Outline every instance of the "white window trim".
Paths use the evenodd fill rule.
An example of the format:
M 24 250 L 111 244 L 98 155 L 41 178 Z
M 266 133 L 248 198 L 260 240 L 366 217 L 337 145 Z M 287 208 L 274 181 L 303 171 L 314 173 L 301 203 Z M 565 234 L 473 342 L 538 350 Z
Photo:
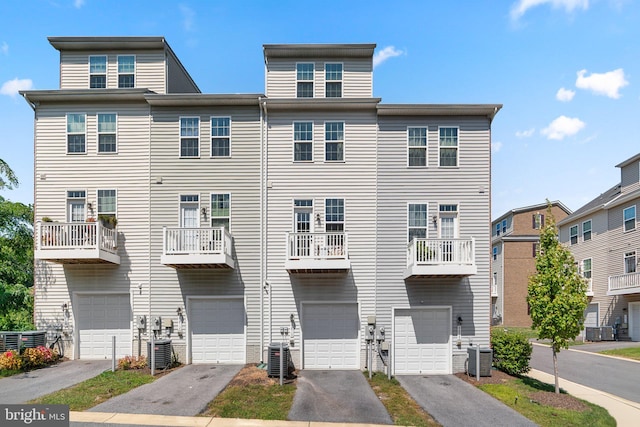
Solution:
M 636 205 L 631 205 L 623 209 L 622 214 L 622 224 L 623 232 L 625 233 L 634 231 L 637 227 L 638 218 Z M 634 228 L 629 230 L 626 229 L 625 212 L 626 210 L 633 208 L 634 210 Z
M 311 120 L 307 121 L 301 120 L 299 121 L 293 121 L 291 131 L 292 129 L 292 163 L 313 163 L 315 158 L 315 123 Z M 297 141 L 295 139 L 295 123 L 311 123 L 311 135 L 312 137 L 311 141 L 299 141 L 302 143 L 311 143 L 311 160 L 295 160 L 295 145 Z
M 109 62 L 108 55 L 89 55 L 88 58 L 88 64 L 87 62 L 89 79 L 88 82 L 88 88 L 91 89 L 104 89 L 108 88 L 109 68 Z M 101 57 L 105 58 L 105 88 L 91 88 L 91 76 L 95 73 L 91 73 L 91 58 L 94 57 Z M 95 74 L 96 75 L 103 75 L 101 74 Z
M 201 128 L 201 121 L 200 116 L 179 116 L 178 121 L 178 154 L 179 158 L 190 159 L 197 159 L 201 157 L 201 133 L 202 135 Z M 198 137 L 197 135 L 198 143 L 198 156 L 182 156 L 182 149 L 181 151 L 182 143 L 182 138 L 193 138 L 191 137 L 183 137 L 181 134 L 181 123 L 182 119 L 198 119 Z
M 316 86 L 317 86 L 315 81 L 316 71 L 316 63 L 312 61 L 313 62 L 305 62 L 301 61 L 295 63 L 295 80 L 296 84 L 295 89 L 295 97 L 298 98 L 298 91 L 297 86 L 298 82 L 311 82 L 313 85 L 313 96 L 310 98 L 315 98 L 316 96 Z M 297 68 L 299 64 L 309 64 L 313 65 L 313 76 L 312 80 L 299 80 L 298 77 L 297 72 Z M 306 98 L 302 98 L 300 99 L 304 99 Z
M 138 86 L 137 69 L 138 69 L 137 64 L 137 56 L 134 54 L 120 54 L 116 56 L 116 68 L 118 79 L 117 77 L 116 87 L 120 89 L 119 82 L 119 78 L 120 74 L 131 74 L 129 73 L 120 73 L 119 70 L 119 59 L 122 55 L 122 57 L 129 56 L 133 56 L 133 60 L 134 70 L 133 69 L 134 83 L 133 88 L 137 88 Z M 129 88 L 124 88 L 127 89 L 131 89 Z
M 93 210 L 95 212 L 95 216 L 96 218 L 101 214 L 99 211 L 99 199 L 98 197 L 99 191 L 111 190 L 115 191 L 115 211 L 112 213 L 107 213 L 107 215 L 113 214 L 117 219 L 118 205 L 118 189 L 116 188 L 97 188 L 95 194 L 95 206 Z
M 460 126 L 438 126 L 437 142 L 438 150 L 438 167 L 448 169 L 455 169 L 460 167 Z M 445 129 L 453 128 L 457 129 L 457 134 L 456 157 L 456 166 L 444 166 L 440 164 L 440 158 L 441 160 L 440 153 L 441 148 L 440 141 L 440 130 L 444 128 Z M 444 147 L 447 148 L 453 148 L 451 147 Z
M 585 258 L 581 261 L 580 266 L 581 266 L 580 271 L 580 275 L 584 278 L 586 278 L 585 273 L 585 261 L 589 260 L 591 263 L 591 267 L 589 271 L 591 272 L 591 278 L 589 278 L 590 280 L 593 276 L 593 260 L 590 256 L 589 258 Z
M 231 158 L 233 153 L 232 152 L 232 146 L 233 148 L 232 139 L 232 135 L 233 121 L 231 116 L 210 116 L 209 120 L 210 142 L 210 147 L 209 145 L 210 152 L 209 154 L 210 158 L 222 159 L 227 158 Z M 212 123 L 214 118 L 218 119 L 221 118 L 225 118 L 229 120 L 229 133 L 228 137 L 229 141 L 229 156 L 214 156 L 212 147 L 213 141 L 212 129 L 213 127 Z
M 65 115 L 65 147 L 67 155 L 84 155 L 88 154 L 87 127 L 87 113 L 83 112 L 67 112 Z M 69 144 L 68 137 L 70 134 L 68 131 L 68 119 L 69 115 L 84 115 L 84 138 L 85 136 L 84 145 L 84 152 L 69 152 Z M 74 135 L 81 133 L 70 133 Z
M 316 222 L 315 217 L 316 213 L 315 208 L 316 203 L 314 198 L 296 197 L 291 199 L 292 213 L 292 232 L 296 234 L 296 209 L 311 209 L 311 216 L 310 233 L 315 232 L 315 224 Z M 296 200 L 311 200 L 311 206 L 296 206 L 295 203 Z
M 454 218 L 454 233 L 455 237 L 452 239 L 460 239 L 460 228 L 461 208 L 461 204 L 458 200 L 445 203 L 438 203 L 437 206 L 438 226 L 437 227 L 438 238 L 440 238 L 441 229 L 440 220 L 443 216 L 450 216 Z M 447 205 L 456 205 L 456 211 L 446 211 L 440 212 L 440 206 L 445 206 Z M 506 235 L 506 232 L 502 233 Z
M 323 137 L 324 141 L 323 150 L 323 158 L 325 163 L 346 163 L 346 125 L 345 121 L 335 120 L 337 121 L 328 120 L 323 123 Z M 338 141 L 328 141 L 326 138 L 326 123 L 342 123 L 342 127 L 343 137 L 341 141 L 342 143 L 342 153 L 343 157 L 342 160 L 327 160 L 327 153 L 326 148 L 328 142 L 340 142 Z
M 232 224 L 232 193 L 227 191 L 223 192 L 217 192 L 213 191 L 209 193 L 209 216 L 208 220 L 209 222 L 208 226 L 211 227 L 211 221 L 214 217 L 211 207 L 213 198 L 213 195 L 229 195 L 229 210 L 228 219 L 229 225 L 226 230 L 231 234 Z M 217 216 L 214 218 L 226 218 L 222 217 Z
M 95 116 L 96 118 L 96 153 L 99 155 L 113 155 L 118 154 L 119 145 L 118 140 L 118 126 L 119 118 L 117 112 L 97 112 Z M 99 130 L 99 120 L 98 116 L 102 114 L 114 114 L 116 119 L 115 124 L 116 128 L 115 131 L 116 147 L 115 151 L 111 152 L 103 152 L 99 151 L 100 144 L 99 137 L 101 133 Z M 103 133 L 106 134 L 111 134 L 109 133 Z
M 343 201 L 343 222 L 342 220 L 343 228 L 342 233 L 346 233 L 347 227 L 346 229 L 347 219 L 347 204 L 346 200 L 348 200 L 343 196 L 334 196 L 330 197 L 324 197 L 323 199 L 324 205 L 322 210 L 324 215 L 323 220 L 323 228 L 326 233 L 326 227 L 328 223 L 334 224 L 341 223 L 339 222 L 328 222 L 326 217 L 327 199 L 337 199 Z
M 579 225 L 577 224 L 574 225 L 569 227 L 569 243 L 570 245 L 574 245 L 579 243 Z M 576 243 L 572 243 L 572 238 L 574 235 L 572 234 L 572 230 L 575 226 L 576 234 L 575 233 L 576 238 Z
M 178 228 L 181 228 L 181 214 L 182 216 L 181 207 L 182 203 L 197 203 L 195 202 L 182 202 L 182 196 L 198 196 L 198 210 L 197 208 L 198 214 L 197 216 L 198 220 L 198 224 L 196 228 L 200 228 L 201 224 L 201 198 L 199 193 L 193 192 L 191 193 L 179 193 L 177 198 L 178 202 L 178 214 L 177 216 Z
M 329 99 L 334 98 L 340 99 L 344 97 L 344 77 L 345 71 L 343 62 L 325 62 L 323 67 L 323 71 L 324 88 L 323 86 L 324 93 L 324 97 Z M 325 66 L 329 64 L 337 64 L 341 65 L 341 80 L 327 80 L 326 75 L 327 77 L 327 70 Z M 328 82 L 336 83 L 339 82 L 341 83 L 341 97 L 327 97 L 326 86 Z
M 589 219 L 587 220 L 582 222 L 581 227 L 581 228 L 582 234 L 581 232 L 583 242 L 592 240 L 593 238 L 593 223 L 591 219 Z M 590 233 L 590 238 L 586 240 L 585 239 L 585 233 L 584 226 L 586 223 L 590 223 L 591 227 L 589 231 Z
M 422 201 L 410 201 L 406 203 L 406 213 L 405 211 L 406 225 L 405 236 L 407 240 L 407 243 L 410 243 L 409 238 L 409 228 L 410 230 L 409 221 L 409 206 L 412 205 L 422 205 L 420 204 L 426 205 L 427 223 L 425 227 L 426 229 L 425 238 L 429 240 L 430 230 L 430 219 L 429 214 L 430 204 L 426 201 Z M 418 228 L 417 226 L 412 228 Z
M 627 252 L 623 252 L 623 270 L 624 274 L 633 274 L 635 273 L 627 273 L 626 270 L 626 264 L 627 254 L 629 254 L 633 253 L 633 258 L 635 259 L 634 264 L 636 269 L 636 273 L 638 273 L 638 251 L 636 250 L 631 250 Z
M 408 168 L 428 168 L 428 158 L 429 130 L 429 126 L 407 126 L 406 132 L 407 162 L 406 164 Z M 424 147 L 418 146 L 409 146 L 409 130 L 416 128 L 422 129 L 422 128 L 426 129 L 426 144 Z M 415 165 L 410 165 L 410 148 L 424 148 L 425 152 L 425 166 Z
M 85 204 L 84 208 L 84 212 L 85 222 L 88 217 L 88 206 L 89 202 L 87 197 L 88 193 L 87 189 L 73 188 L 67 188 L 64 190 L 65 198 L 65 213 L 64 222 L 66 223 L 70 222 L 69 217 L 69 200 L 84 200 Z M 84 199 L 80 198 L 72 198 L 68 197 L 68 192 L 79 192 L 81 191 L 85 193 Z M 95 212 L 97 212 L 97 199 L 96 201 Z M 97 213 L 96 216 L 97 218 Z

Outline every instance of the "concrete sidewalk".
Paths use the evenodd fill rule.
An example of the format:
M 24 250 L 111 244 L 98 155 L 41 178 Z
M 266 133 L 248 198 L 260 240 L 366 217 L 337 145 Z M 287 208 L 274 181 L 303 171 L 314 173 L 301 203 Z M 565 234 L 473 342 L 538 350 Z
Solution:
M 605 408 L 616 420 L 618 427 L 633 427 L 637 426 L 640 419 L 640 404 L 625 399 L 560 378 L 559 383 L 560 387 L 565 390 L 570 394 L 576 397 Z M 540 381 L 551 384 L 555 383 L 554 376 L 538 370 L 531 369 L 527 375 Z

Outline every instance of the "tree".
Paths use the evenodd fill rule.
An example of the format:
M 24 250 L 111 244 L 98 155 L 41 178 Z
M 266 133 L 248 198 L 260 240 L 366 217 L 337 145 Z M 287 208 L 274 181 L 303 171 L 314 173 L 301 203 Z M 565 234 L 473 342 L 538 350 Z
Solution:
M 5 189 L 11 189 L 19 184 L 18 180 L 14 172 L 4 160 L 0 159 L 0 190 Z
M 584 312 L 587 306 L 586 281 L 579 273 L 573 256 L 569 250 L 561 244 L 558 239 L 556 225 L 549 205 L 548 209 L 547 222 L 540 234 L 540 252 L 536 259 L 536 273 L 529 278 L 527 301 L 529 305 L 533 326 L 538 332 L 538 338 L 551 340 L 555 381 L 555 392 L 559 393 L 557 354 L 563 348 L 568 348 L 569 340 L 574 339 L 582 330 L 584 318 Z

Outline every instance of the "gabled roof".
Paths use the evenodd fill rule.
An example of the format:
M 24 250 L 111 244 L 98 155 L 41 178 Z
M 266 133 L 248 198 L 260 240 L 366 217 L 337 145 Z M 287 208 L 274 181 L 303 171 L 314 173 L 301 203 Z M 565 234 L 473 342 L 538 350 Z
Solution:
M 537 204 L 524 207 L 516 208 L 510 210 L 505 213 L 493 221 L 492 220 L 492 225 L 503 220 L 505 218 L 513 214 L 521 213 L 531 211 L 546 210 L 548 205 L 545 201 L 544 203 Z M 553 206 L 556 206 L 563 210 L 568 214 L 570 214 L 573 212 L 561 202 L 557 200 L 549 203 Z
M 626 166 L 639 160 L 640 160 L 640 153 L 638 153 L 630 158 L 616 165 L 616 167 L 621 168 Z
M 609 203 L 618 197 L 621 193 L 621 185 L 617 184 L 580 208 L 556 224 L 559 225 L 565 224 L 573 221 L 576 219 L 592 213 L 605 207 Z

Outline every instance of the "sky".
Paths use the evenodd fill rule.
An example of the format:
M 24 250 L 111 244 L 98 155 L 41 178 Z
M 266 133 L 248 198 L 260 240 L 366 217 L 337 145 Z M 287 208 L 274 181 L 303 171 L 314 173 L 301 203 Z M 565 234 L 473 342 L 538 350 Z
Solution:
M 0 2 L 0 158 L 9 163 L 21 182 L 17 189 L 0 191 L 0 195 L 13 201 L 33 203 L 33 112 L 17 90 L 59 89 L 59 53 L 47 42 L 47 36 L 164 36 L 203 93 L 264 93 L 263 43 L 376 43 L 373 94 L 385 103 L 422 103 L 429 104 L 492 103 L 504 104 L 492 123 L 492 219 L 512 209 L 558 199 L 574 211 L 620 181 L 619 163 L 640 152 L 640 5 L 635 0 L 546 0 L 388 1 L 366 0 L 307 2 L 282 0 L 272 1 L 195 1 L 4 0 Z

